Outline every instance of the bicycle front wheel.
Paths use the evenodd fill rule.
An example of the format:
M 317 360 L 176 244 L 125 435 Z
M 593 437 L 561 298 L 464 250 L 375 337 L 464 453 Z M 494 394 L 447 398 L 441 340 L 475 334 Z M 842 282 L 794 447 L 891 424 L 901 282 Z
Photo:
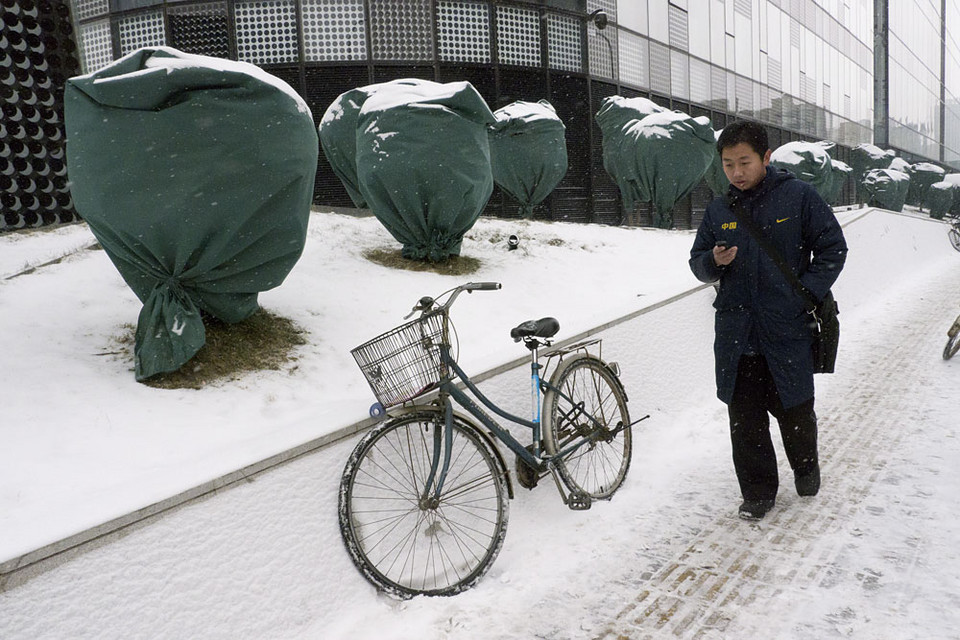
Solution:
M 444 428 L 440 411 L 426 411 L 399 417 L 371 430 L 356 447 L 344 470 L 339 493 L 339 517 L 341 533 L 351 559 L 365 577 L 379 589 L 402 599 L 418 595 L 453 595 L 470 587 L 482 577 L 499 553 L 507 529 L 509 501 L 504 470 L 477 428 L 455 417 L 450 465 L 441 494 L 437 500 L 432 486 L 427 487 L 435 449 L 435 430 Z
M 586 354 L 579 354 L 563 361 L 551 378 L 551 385 L 558 390 L 548 389 L 544 396 L 543 427 L 544 448 L 548 454 L 555 455 L 578 443 L 582 445 L 555 461 L 557 469 L 569 489 L 585 493 L 594 499 L 608 499 L 621 485 L 629 469 L 632 451 L 632 436 L 625 394 L 610 368 L 597 358 Z

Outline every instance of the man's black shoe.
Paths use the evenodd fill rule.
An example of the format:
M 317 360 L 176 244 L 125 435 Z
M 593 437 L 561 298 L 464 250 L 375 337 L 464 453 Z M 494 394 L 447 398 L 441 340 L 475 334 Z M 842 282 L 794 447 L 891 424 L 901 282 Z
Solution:
M 817 495 L 819 490 L 821 481 L 820 475 L 819 464 L 807 473 L 800 475 L 795 475 L 795 484 L 798 495 L 806 497 Z
M 775 500 L 771 499 L 769 500 L 746 500 L 739 506 L 739 517 L 744 520 L 757 521 L 762 519 L 775 505 Z

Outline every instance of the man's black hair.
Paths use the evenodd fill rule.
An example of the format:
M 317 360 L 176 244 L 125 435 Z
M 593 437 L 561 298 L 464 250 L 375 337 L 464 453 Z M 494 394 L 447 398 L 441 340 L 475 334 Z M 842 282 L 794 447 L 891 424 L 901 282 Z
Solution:
M 769 147 L 769 141 L 766 129 L 763 125 L 757 122 L 744 120 L 732 123 L 724 128 L 717 141 L 717 150 L 720 155 L 724 148 L 734 146 L 741 143 L 746 143 L 763 158 Z

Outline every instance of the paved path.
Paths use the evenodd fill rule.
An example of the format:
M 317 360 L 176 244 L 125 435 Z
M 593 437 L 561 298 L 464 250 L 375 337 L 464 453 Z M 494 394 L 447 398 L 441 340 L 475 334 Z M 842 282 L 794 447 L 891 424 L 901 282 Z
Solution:
M 817 498 L 800 499 L 793 493 L 788 465 L 781 459 L 781 488 L 778 506 L 762 523 L 747 524 L 724 511 L 674 555 L 650 559 L 655 571 L 640 583 L 637 596 L 619 609 L 614 621 L 598 636 L 604 640 L 654 638 L 923 638 L 923 625 L 938 620 L 955 629 L 960 620 L 959 560 L 954 548 L 960 527 L 947 504 L 956 504 L 957 486 L 942 483 L 938 476 L 944 464 L 955 465 L 959 455 L 960 362 L 940 360 L 946 329 L 960 302 L 960 267 L 935 280 L 930 280 L 905 304 L 891 299 L 876 318 L 860 320 L 873 327 L 862 344 L 843 348 L 838 373 L 828 382 L 819 376 L 818 406 L 824 487 Z M 946 394 L 957 400 L 957 411 L 948 416 L 934 408 Z M 889 527 L 891 509 L 903 526 Z M 921 589 L 915 583 L 919 574 L 926 583 Z

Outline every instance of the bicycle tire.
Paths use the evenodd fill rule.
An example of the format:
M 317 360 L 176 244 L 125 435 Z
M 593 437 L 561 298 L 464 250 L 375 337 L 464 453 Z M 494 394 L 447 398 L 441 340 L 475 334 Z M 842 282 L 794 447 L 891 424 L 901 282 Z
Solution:
M 505 470 L 475 426 L 455 416 L 451 462 L 439 503 L 429 507 L 420 500 L 430 470 L 434 447 L 434 428 L 442 428 L 442 413 L 431 410 L 404 415 L 377 426 L 361 439 L 345 466 L 339 492 L 339 521 L 341 534 L 350 557 L 365 578 L 381 591 L 402 599 L 420 595 L 454 595 L 474 585 L 491 566 L 503 544 L 510 510 Z
M 944 349 L 942 356 L 944 360 L 950 360 L 960 349 L 960 332 L 950 337 L 949 337 Z
M 948 230 L 948 237 L 952 246 L 955 250 L 960 251 L 960 230 L 955 226 Z
M 556 468 L 569 490 L 586 493 L 593 499 L 609 499 L 622 484 L 629 469 L 632 455 L 632 429 L 628 426 L 605 442 L 590 420 L 576 420 L 586 412 L 607 429 L 630 424 L 625 394 L 612 371 L 598 358 L 585 354 L 578 354 L 563 361 L 551 377 L 551 384 L 577 404 L 582 403 L 582 413 L 556 391 L 548 389 L 544 396 L 543 429 L 544 450 L 551 455 L 555 455 L 580 437 L 592 437 L 594 441 L 572 452 L 562 459 L 556 461 Z

